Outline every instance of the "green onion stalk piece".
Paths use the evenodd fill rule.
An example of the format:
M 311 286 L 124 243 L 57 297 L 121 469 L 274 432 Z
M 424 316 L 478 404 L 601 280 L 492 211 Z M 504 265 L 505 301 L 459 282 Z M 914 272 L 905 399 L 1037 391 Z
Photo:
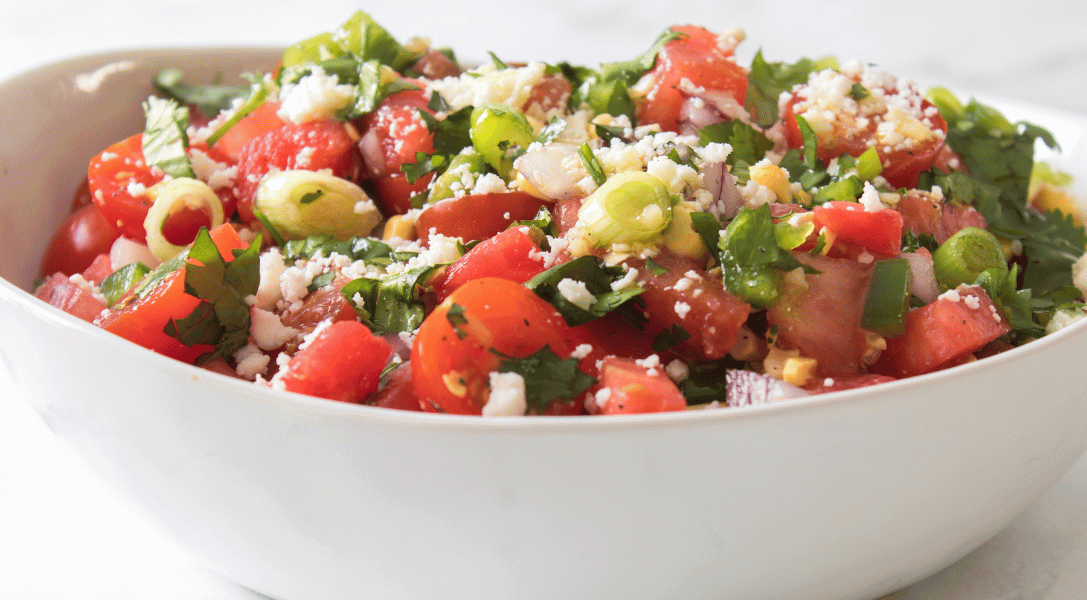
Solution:
M 485 160 L 499 175 L 508 180 L 513 167 L 514 153 L 517 149 L 526 149 L 534 140 L 533 128 L 528 122 L 523 113 L 506 105 L 490 103 L 478 106 L 472 112 L 470 119 L 470 129 L 469 134 L 472 144 Z
M 586 227 L 591 243 L 598 247 L 619 243 L 648 243 L 668 228 L 673 218 L 672 208 L 676 200 L 659 178 L 642 171 L 630 171 L 614 175 L 599 188 L 584 200 L 578 214 L 578 222 Z
M 360 187 L 348 181 L 326 173 L 303 170 L 288 170 L 269 174 L 263 178 L 255 194 L 254 209 L 260 212 L 284 239 L 299 239 L 318 234 L 326 234 L 340 240 L 368 234 L 381 219 L 381 214 Z
M 473 146 L 468 146 L 451 159 L 448 168 L 436 180 L 432 189 L 427 197 L 427 204 L 435 203 L 439 200 L 454 196 L 453 184 L 461 180 L 462 176 L 467 173 L 478 175 L 486 172 L 486 163 L 483 156 Z
M 163 181 L 148 189 L 146 194 L 155 201 L 148 211 L 143 224 L 146 232 L 146 241 L 149 249 L 158 260 L 165 261 L 183 251 L 186 247 L 173 244 L 164 237 L 162 230 L 166 222 L 172 213 L 183 208 L 206 213 L 209 220 L 209 231 L 225 223 L 225 215 L 221 200 L 207 184 L 195 179 L 182 177 Z
M 904 257 L 875 261 L 862 316 L 861 327 L 886 337 L 892 337 L 900 335 L 904 332 L 906 315 L 909 307 L 909 262 Z
M 937 280 L 943 286 L 951 290 L 961 284 L 973 284 L 980 273 L 988 269 L 997 268 L 1007 272 L 1007 265 L 1002 245 L 994 235 L 983 229 L 967 226 L 955 234 L 938 247 L 933 254 L 934 269 Z

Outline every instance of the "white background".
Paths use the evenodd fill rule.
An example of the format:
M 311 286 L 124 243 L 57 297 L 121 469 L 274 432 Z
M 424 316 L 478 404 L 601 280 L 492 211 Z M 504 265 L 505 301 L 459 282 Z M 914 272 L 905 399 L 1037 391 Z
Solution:
M 549 0 L 545 2 L 130 2 L 62 2 L 25 0 L 0 4 L 0 79 L 51 61 L 88 52 L 134 47 L 226 45 L 284 45 L 333 28 L 361 6 L 402 40 L 416 34 L 428 37 L 437 45 L 453 46 L 462 58 L 481 59 L 489 49 L 504 59 L 568 60 L 584 64 L 630 58 L 644 50 L 667 24 L 696 23 L 720 31 L 739 24 L 750 36 L 738 53 L 745 63 L 760 47 L 769 61 L 832 55 L 877 63 L 891 72 L 918 80 L 1087 114 L 1087 34 L 1087 2 L 839 2 L 745 1 L 632 3 Z M 260 597 L 216 575 L 147 525 L 119 498 L 101 484 L 19 399 L 4 373 L 0 378 L 0 598 L 24 600 L 70 599 L 249 600 Z M 994 539 L 948 569 L 888 599 L 1057 600 L 1087 597 L 1087 459 L 1081 459 L 1066 477 Z

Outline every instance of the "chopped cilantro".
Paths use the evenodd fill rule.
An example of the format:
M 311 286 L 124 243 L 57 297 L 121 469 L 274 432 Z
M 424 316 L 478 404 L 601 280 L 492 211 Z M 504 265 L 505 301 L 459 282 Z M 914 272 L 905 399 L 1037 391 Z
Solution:
M 344 297 L 354 308 L 358 316 L 376 333 L 393 333 L 414 331 L 419 327 L 425 315 L 425 305 L 420 296 L 420 291 L 440 266 L 424 266 L 410 269 L 391 275 L 385 275 L 379 278 L 358 278 L 345 285 L 341 292 Z M 362 298 L 360 303 L 355 297 Z
M 215 350 L 198 358 L 197 363 L 201 364 L 215 357 L 229 358 L 247 343 L 251 323 L 250 308 L 244 301 L 245 297 L 256 293 L 259 282 L 259 254 L 261 242 L 260 234 L 245 250 L 236 249 L 232 251 L 234 258 L 229 262 L 224 260 L 206 228 L 201 228 L 188 253 L 189 262 L 185 263 L 185 292 L 202 300 L 187 317 L 179 320 L 170 319 L 163 332 L 189 346 L 196 344 L 215 344 Z
M 543 413 L 551 402 L 558 401 L 567 404 L 574 402 L 578 397 L 596 383 L 596 379 L 578 369 L 578 358 L 561 358 L 547 345 L 532 354 L 522 358 L 508 356 L 492 349 L 494 353 L 502 359 L 497 369 L 498 372 L 510 372 L 520 374 L 525 384 L 525 394 L 529 413 Z
M 655 338 L 652 345 L 652 349 L 657 352 L 661 352 L 669 349 L 687 340 L 692 336 L 682 327 L 678 324 L 673 324 L 672 326 L 660 332 Z
M 755 118 L 758 125 L 763 128 L 768 128 L 778 120 L 778 100 L 782 92 L 790 91 L 794 85 L 805 83 L 811 73 L 826 68 L 837 68 L 837 60 L 831 57 L 814 60 L 805 58 L 791 64 L 779 62 L 767 63 L 759 49 L 754 58 L 748 77 L 749 83 L 745 105 Z
M 177 69 L 165 69 L 158 72 L 153 79 L 155 86 L 182 105 L 193 105 L 208 117 L 214 117 L 220 112 L 231 107 L 233 101 L 238 98 L 246 97 L 249 92 L 249 86 L 229 86 L 217 84 L 199 85 L 182 82 L 183 72 Z
M 459 339 L 465 339 L 468 334 L 462 327 L 468 323 L 467 319 L 464 315 L 465 307 L 454 302 L 450 307 L 446 314 L 447 321 L 450 323 Z
M 186 150 L 188 146 L 188 137 L 186 131 L 189 124 L 189 111 L 171 99 L 167 100 L 152 96 L 143 105 L 146 118 L 146 125 L 142 140 L 142 149 L 147 166 L 156 166 L 169 176 L 176 178 L 182 177 L 195 178 Z
M 578 147 L 577 153 L 581 160 L 586 170 L 594 181 L 597 186 L 602 186 L 606 180 L 606 175 L 601 165 L 587 142 Z
M 625 270 L 620 266 L 607 267 L 600 258 L 588 255 L 555 266 L 533 277 L 525 285 L 557 309 L 569 325 L 573 326 L 588 322 L 620 308 L 628 301 L 642 293 L 642 289 L 636 285 L 618 291 L 611 288 L 612 284 L 625 276 Z M 566 299 L 558 289 L 558 283 L 564 279 L 570 279 L 583 282 L 589 292 L 594 295 L 594 300 L 587 310 L 583 309 Z

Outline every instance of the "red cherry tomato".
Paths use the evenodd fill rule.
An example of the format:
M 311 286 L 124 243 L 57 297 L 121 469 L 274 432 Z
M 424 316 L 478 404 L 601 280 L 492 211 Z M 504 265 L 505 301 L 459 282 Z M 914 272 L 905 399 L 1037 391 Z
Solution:
M 520 284 L 503 279 L 487 277 L 470 281 L 456 290 L 426 318 L 417 333 L 411 354 L 413 388 L 424 409 L 459 414 L 480 414 L 489 397 L 489 374 L 501 364 L 500 354 L 513 357 L 526 357 L 547 346 L 562 359 L 570 354 L 566 323 L 556 309 Z M 580 411 L 577 401 L 564 403 L 556 402 Z
M 73 213 L 55 233 L 45 253 L 39 272 L 42 277 L 58 272 L 68 275 L 84 272 L 99 254 L 108 254 L 112 245 L 121 234 L 104 218 L 96 205 L 90 204 L 84 206 Z
M 659 123 L 663 130 L 678 131 L 680 109 L 688 94 L 681 89 L 681 82 L 685 79 L 695 87 L 728 92 L 742 106 L 745 102 L 748 83 L 746 70 L 735 62 L 732 51 L 720 48 L 717 34 L 700 27 L 687 25 L 671 27 L 673 31 L 683 34 L 681 38 L 668 42 L 658 53 L 655 65 L 648 75 L 655 78 L 655 84 L 642 101 L 638 102 L 636 116 L 640 124 Z
M 136 134 L 110 146 L 91 160 L 88 167 L 88 186 L 92 200 L 98 205 L 103 217 L 125 236 L 136 240 L 145 241 L 146 235 L 143 223 L 153 202 L 150 197 L 139 192 L 139 187 L 148 188 L 163 180 L 163 173 L 146 165 L 142 149 L 142 134 Z M 163 227 L 164 238 L 180 246 L 192 241 L 200 227 L 208 225 L 207 216 L 201 211 L 183 210 L 172 214 Z M 224 214 L 228 216 L 234 212 L 235 196 L 231 189 L 227 187 L 216 190 L 224 209 Z M 200 150 L 218 163 L 233 164 L 228 158 L 213 148 L 197 145 L 193 148 Z

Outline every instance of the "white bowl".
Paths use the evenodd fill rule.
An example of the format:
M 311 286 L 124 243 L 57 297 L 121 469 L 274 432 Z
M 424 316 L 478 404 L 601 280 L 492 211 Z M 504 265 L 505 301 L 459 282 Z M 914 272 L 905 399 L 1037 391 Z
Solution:
M 90 156 L 142 127 L 140 103 L 151 92 L 150 75 L 166 66 L 179 66 L 195 78 L 271 67 L 278 52 L 264 49 L 122 51 L 61 62 L 0 83 L 0 359 L 25 398 L 53 430 L 165 531 L 219 572 L 257 591 L 282 600 L 365 598 L 413 599 L 794 598 L 871 598 L 901 588 L 948 565 L 989 539 L 1066 472 L 1087 445 L 1087 394 L 1073 380 L 1087 347 L 1087 321 L 1010 352 L 962 367 L 886 385 L 771 406 L 612 418 L 484 418 L 412 413 L 337 403 L 263 389 L 155 355 L 38 301 L 28 293 L 44 245 L 63 218 Z M 1056 163 L 1087 181 L 1087 118 L 1014 105 L 1008 114 L 1036 118 L 1058 135 L 1066 152 Z

